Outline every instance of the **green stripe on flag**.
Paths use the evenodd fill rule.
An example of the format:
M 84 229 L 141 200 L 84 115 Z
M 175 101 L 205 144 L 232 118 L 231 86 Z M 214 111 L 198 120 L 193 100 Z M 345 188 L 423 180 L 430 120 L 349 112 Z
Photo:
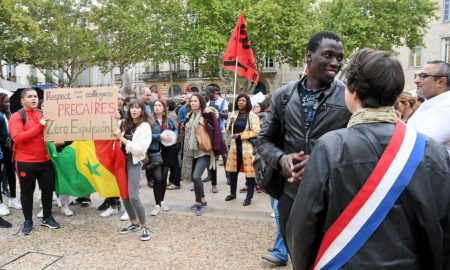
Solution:
M 55 169 L 56 181 L 56 185 L 55 190 L 58 195 L 69 195 L 77 197 L 83 197 L 90 194 L 95 192 L 95 190 L 86 177 L 85 177 L 78 171 L 76 161 L 76 155 L 75 151 L 71 146 L 67 146 L 59 153 L 57 153 L 56 148 L 54 144 L 47 142 L 47 150 L 52 162 Z

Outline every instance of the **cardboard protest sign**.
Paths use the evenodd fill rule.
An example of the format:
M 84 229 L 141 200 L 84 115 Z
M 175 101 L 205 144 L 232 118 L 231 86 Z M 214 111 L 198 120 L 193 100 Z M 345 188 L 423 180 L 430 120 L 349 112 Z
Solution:
M 113 117 L 117 111 L 118 89 L 111 87 L 96 87 L 94 88 L 74 88 L 48 89 L 44 91 L 43 104 L 44 115 L 49 118 L 44 129 L 44 139 L 47 141 L 62 141 L 85 140 L 106 140 L 113 139 L 112 132 L 113 128 L 117 126 L 118 121 Z

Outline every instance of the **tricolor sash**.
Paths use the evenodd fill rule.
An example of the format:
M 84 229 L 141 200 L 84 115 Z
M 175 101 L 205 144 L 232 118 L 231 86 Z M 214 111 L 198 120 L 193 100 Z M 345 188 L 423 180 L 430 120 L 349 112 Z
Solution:
M 355 255 L 382 222 L 412 178 L 418 165 L 422 159 L 425 147 L 425 136 L 409 128 L 399 120 L 396 124 L 392 137 L 389 143 L 368 179 L 356 195 L 349 204 L 326 232 L 322 240 L 316 259 L 314 266 L 314 270 L 323 269 L 338 269 L 350 260 L 353 255 Z

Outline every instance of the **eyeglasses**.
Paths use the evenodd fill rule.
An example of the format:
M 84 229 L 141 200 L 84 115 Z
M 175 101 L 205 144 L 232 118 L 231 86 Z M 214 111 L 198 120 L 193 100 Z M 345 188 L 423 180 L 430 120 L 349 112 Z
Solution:
M 425 73 L 417 73 L 419 74 L 414 74 L 414 79 L 419 78 L 421 80 L 423 80 L 428 77 L 432 77 L 439 78 L 444 76 L 442 75 L 432 75 Z

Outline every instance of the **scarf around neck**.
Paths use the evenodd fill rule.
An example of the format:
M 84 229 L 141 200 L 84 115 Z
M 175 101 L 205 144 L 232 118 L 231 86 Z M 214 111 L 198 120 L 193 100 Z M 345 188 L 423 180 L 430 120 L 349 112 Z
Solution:
M 377 123 L 382 122 L 393 123 L 395 124 L 398 119 L 392 106 L 383 106 L 385 107 L 373 108 L 364 108 L 360 109 L 353 113 L 348 123 L 347 128 L 351 127 L 358 124 Z
M 201 112 L 195 113 L 193 112 L 191 116 L 190 115 L 190 120 L 186 123 L 185 136 L 183 154 L 182 178 L 182 179 L 187 180 L 191 180 L 191 174 L 193 167 L 193 160 L 195 155 L 198 151 L 198 145 L 195 130 L 196 127 L 198 127 L 201 116 Z

